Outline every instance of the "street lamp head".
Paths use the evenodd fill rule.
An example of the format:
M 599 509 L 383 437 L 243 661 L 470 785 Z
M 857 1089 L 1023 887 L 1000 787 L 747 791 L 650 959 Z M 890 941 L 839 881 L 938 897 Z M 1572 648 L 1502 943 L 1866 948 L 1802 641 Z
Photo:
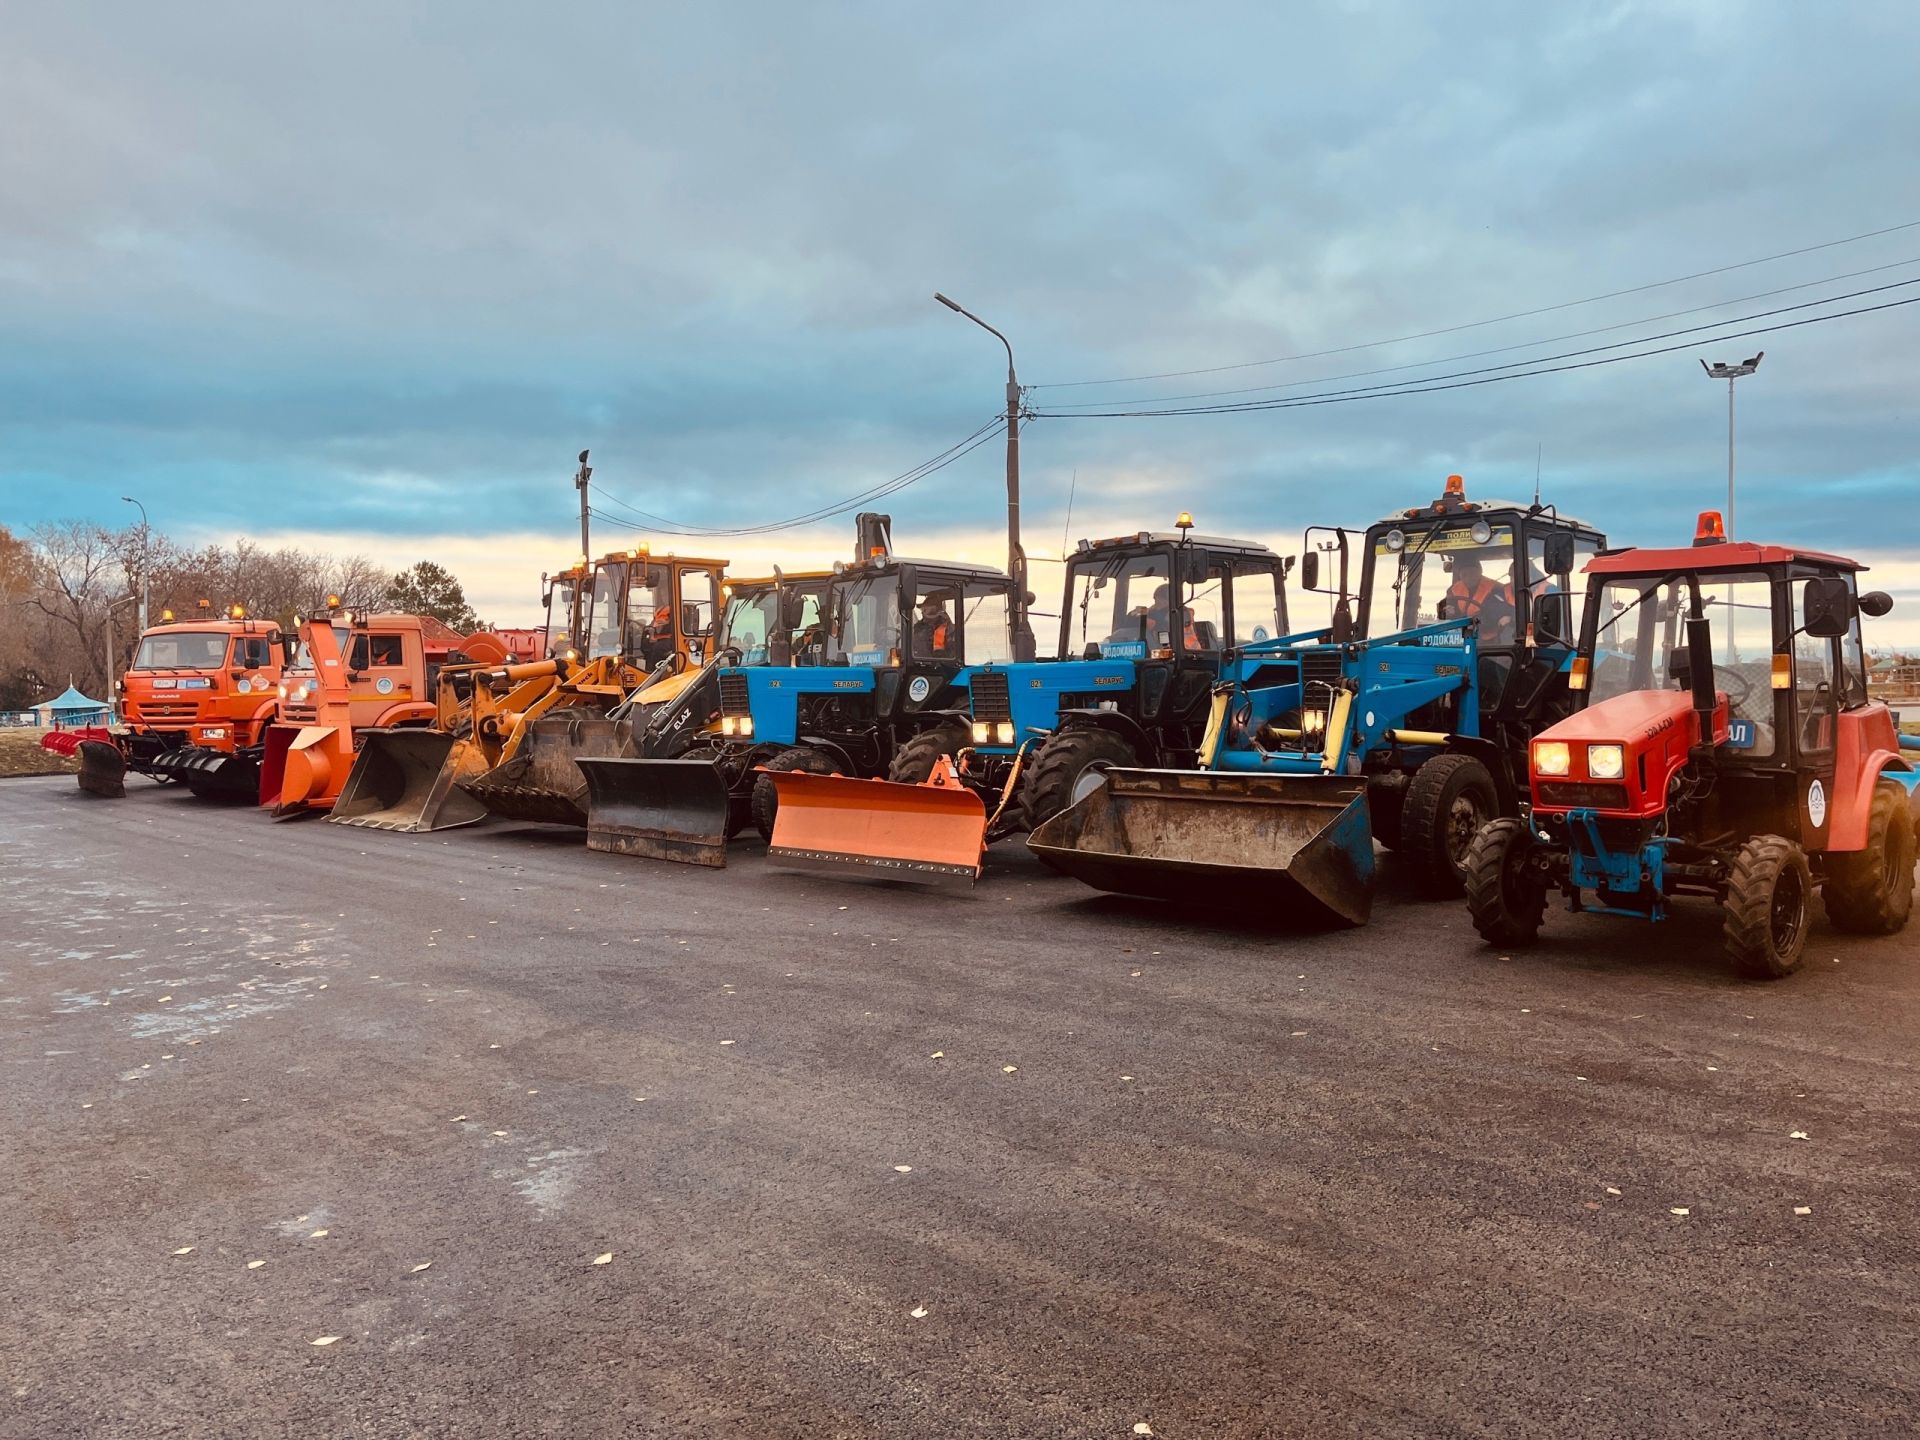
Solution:
M 935 291 L 934 299 L 956 313 L 964 313 L 958 304 L 942 293 Z
M 1744 363 L 1743 369 L 1749 374 L 1757 370 L 1764 356 L 1763 350 Z

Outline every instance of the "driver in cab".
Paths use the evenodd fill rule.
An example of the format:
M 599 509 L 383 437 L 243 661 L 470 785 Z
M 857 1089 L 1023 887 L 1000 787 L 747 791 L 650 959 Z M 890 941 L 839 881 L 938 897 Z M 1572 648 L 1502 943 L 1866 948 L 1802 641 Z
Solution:
M 1149 642 L 1158 647 L 1171 646 L 1173 621 L 1169 586 L 1164 582 L 1155 587 L 1150 608 L 1133 612 L 1144 617 Z M 1204 648 L 1193 622 L 1191 609 L 1182 607 L 1183 645 L 1187 650 L 1196 651 Z
M 1452 569 L 1453 581 L 1442 602 L 1441 617 L 1447 619 L 1479 619 L 1479 635 L 1483 644 L 1509 644 L 1513 642 L 1516 611 L 1511 586 L 1485 577 L 1482 563 L 1478 556 L 1467 554 L 1455 558 Z
M 933 592 L 924 597 L 912 633 L 913 652 L 919 658 L 951 658 L 957 654 L 957 633 L 949 609 L 949 596 L 944 592 Z

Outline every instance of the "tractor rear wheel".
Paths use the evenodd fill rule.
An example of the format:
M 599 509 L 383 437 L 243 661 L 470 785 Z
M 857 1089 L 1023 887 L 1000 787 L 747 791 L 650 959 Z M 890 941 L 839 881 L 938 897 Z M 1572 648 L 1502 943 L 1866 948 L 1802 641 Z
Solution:
M 839 774 L 839 766 L 823 751 L 807 746 L 797 746 L 782 750 L 766 762 L 765 769 L 779 771 L 797 771 L 819 775 Z M 771 840 L 777 813 L 778 798 L 772 782 L 764 775 L 757 775 L 751 800 L 752 820 L 764 840 Z
M 1431 898 L 1448 898 L 1462 893 L 1467 851 L 1484 826 L 1499 815 L 1498 792 L 1491 774 L 1479 760 L 1465 754 L 1447 754 L 1430 759 L 1416 771 L 1408 787 L 1400 819 L 1399 852 L 1412 867 L 1417 888 Z
M 1101 770 L 1138 766 L 1139 758 L 1126 740 L 1111 731 L 1088 726 L 1058 732 L 1042 745 L 1031 766 L 1026 770 L 1020 796 L 1028 825 L 1033 828 L 1067 809 L 1086 793 L 1086 787 Z
M 1884 935 L 1900 932 L 1906 925 L 1913 905 L 1916 840 L 1906 790 L 1898 782 L 1882 778 L 1875 784 L 1868 821 L 1867 845 L 1862 851 L 1829 855 L 1821 894 L 1828 919 L 1839 929 L 1861 934 Z
M 923 785 L 929 778 L 937 761 L 942 757 L 953 758 L 970 740 L 966 724 L 956 720 L 949 720 L 921 732 L 911 738 L 899 747 L 888 767 L 888 780 L 897 783 Z
M 1543 924 L 1546 901 L 1545 879 L 1531 862 L 1536 839 L 1524 821 L 1505 816 L 1483 827 L 1468 849 L 1465 864 L 1465 889 L 1470 914 L 1477 932 L 1491 944 L 1508 948 L 1534 943 Z
M 1763 834 L 1748 841 L 1735 856 L 1724 901 L 1726 916 L 1723 929 L 1725 951 L 1738 973 L 1749 979 L 1778 979 L 1792 973 L 1800 965 L 1807 938 L 1812 887 L 1809 865 L 1800 846 L 1781 837 Z

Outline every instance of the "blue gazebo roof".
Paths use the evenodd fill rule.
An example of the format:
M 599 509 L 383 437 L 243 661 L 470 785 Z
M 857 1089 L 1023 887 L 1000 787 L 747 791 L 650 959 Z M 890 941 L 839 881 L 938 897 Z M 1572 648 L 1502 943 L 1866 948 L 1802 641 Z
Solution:
M 44 706 L 55 711 L 64 711 L 105 710 L 105 702 L 87 697 L 70 684 L 62 694 L 47 702 L 43 702 Z

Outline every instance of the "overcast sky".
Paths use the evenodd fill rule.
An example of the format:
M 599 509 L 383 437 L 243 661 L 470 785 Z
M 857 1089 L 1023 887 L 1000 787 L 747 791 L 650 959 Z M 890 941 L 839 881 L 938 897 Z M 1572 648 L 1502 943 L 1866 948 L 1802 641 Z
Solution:
M 1920 6 L 1890 5 L 916 5 L 84 4 L 11 7 L 0 68 L 0 524 L 79 516 L 125 524 L 138 494 L 159 526 L 186 539 L 254 537 L 453 563 L 490 619 L 528 618 L 539 572 L 578 550 L 572 456 L 590 445 L 609 515 L 643 510 L 694 526 L 758 525 L 837 500 L 947 449 L 1003 403 L 999 345 L 931 300 L 941 288 L 1010 334 L 1037 410 L 1285 384 L 1297 395 L 1558 353 L 1920 278 L 1920 228 L 1487 326 L 1474 323 L 1920 221 Z M 1063 534 L 1165 525 L 1184 506 L 1211 532 L 1252 534 L 1292 551 L 1305 523 L 1363 523 L 1464 471 L 1474 493 L 1526 495 L 1542 452 L 1545 495 L 1629 542 L 1673 540 L 1725 492 L 1725 395 L 1696 362 L 1768 352 L 1741 392 L 1739 532 L 1870 555 L 1902 591 L 1905 635 L 1919 635 L 1919 305 L 1571 373 L 1359 403 L 1191 418 L 1035 419 L 1024 436 L 1029 550 L 1057 555 Z M 902 548 L 1000 558 L 1002 450 L 991 443 L 887 502 Z M 670 542 L 751 562 L 848 551 L 851 517 L 769 539 Z M 1762 325 L 1920 294 L 1918 285 L 1753 322 Z M 1248 368 L 1096 388 L 1060 383 L 1240 365 Z M 1434 362 L 1346 384 L 1305 382 Z

